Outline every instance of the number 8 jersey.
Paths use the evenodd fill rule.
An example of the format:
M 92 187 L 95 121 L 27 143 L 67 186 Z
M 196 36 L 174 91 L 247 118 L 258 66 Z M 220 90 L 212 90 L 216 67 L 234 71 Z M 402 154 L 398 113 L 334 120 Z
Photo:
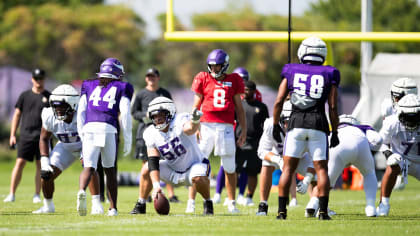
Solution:
M 192 91 L 199 94 L 203 95 L 202 107 L 203 115 L 201 118 L 201 122 L 218 123 L 228 123 L 233 124 L 235 115 L 235 107 L 233 99 L 234 95 L 244 93 L 244 84 L 242 79 L 237 73 L 230 74 L 226 74 L 224 80 L 218 81 L 207 72 L 201 72 L 195 76 L 192 86 Z
M 295 128 L 300 128 L 313 129 L 323 131 L 328 134 L 329 132 L 329 127 L 325 112 L 325 103 L 328 99 L 331 88 L 334 85 L 338 87 L 340 80 L 340 73 L 335 67 L 309 64 L 286 64 L 283 68 L 281 76 L 287 79 L 287 86 L 288 90 L 291 94 L 292 112 L 288 126 L 288 130 Z

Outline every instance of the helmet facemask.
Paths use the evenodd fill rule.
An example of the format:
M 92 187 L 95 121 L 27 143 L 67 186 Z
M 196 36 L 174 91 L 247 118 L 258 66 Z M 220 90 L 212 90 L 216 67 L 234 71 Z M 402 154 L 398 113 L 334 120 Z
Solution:
M 73 115 L 75 111 L 73 110 L 69 104 L 63 101 L 50 101 L 50 104 L 53 110 L 54 114 L 54 115 L 57 119 L 62 121 L 66 120 L 69 116 Z
M 420 112 L 416 112 L 418 113 L 401 113 L 398 117 L 399 120 L 404 126 L 408 131 L 413 131 L 417 129 L 420 125 Z
M 170 123 L 172 119 L 172 117 L 169 111 L 161 109 L 162 110 L 156 110 L 149 112 L 148 116 L 152 121 L 155 128 L 161 131 L 165 130 L 168 126 Z

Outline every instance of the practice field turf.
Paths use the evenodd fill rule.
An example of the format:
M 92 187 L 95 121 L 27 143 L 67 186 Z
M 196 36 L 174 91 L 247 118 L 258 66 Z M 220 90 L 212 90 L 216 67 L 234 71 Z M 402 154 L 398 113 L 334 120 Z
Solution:
M 57 213 L 46 215 L 32 215 L 32 211 L 38 209 L 42 204 L 32 204 L 34 165 L 30 163 L 25 168 L 23 178 L 16 195 L 16 202 L 6 204 L 1 200 L 8 194 L 11 170 L 14 164 L 14 159 L 10 157 L 6 158 L 0 157 L 0 235 L 7 235 L 123 235 L 286 235 L 375 235 L 420 235 L 420 182 L 409 177 L 409 184 L 404 191 L 394 192 L 391 201 L 391 211 L 389 217 L 381 218 L 367 218 L 364 214 L 364 191 L 333 191 L 330 196 L 330 207 L 339 214 L 334 216 L 332 221 L 321 222 L 314 218 L 308 219 L 304 217 L 304 208 L 308 200 L 308 196 L 298 195 L 299 206 L 288 210 L 288 221 L 280 221 L 275 219 L 277 208 L 277 198 L 275 193 L 271 194 L 269 204 L 269 217 L 255 217 L 259 196 L 256 192 L 254 199 L 256 206 L 250 207 L 239 206 L 241 213 L 237 215 L 229 215 L 225 206 L 215 204 L 215 215 L 211 217 L 200 216 L 203 208 L 201 196 L 197 196 L 196 215 L 184 214 L 187 197 L 187 189 L 183 187 L 176 188 L 176 193 L 182 202 L 178 204 L 171 204 L 171 210 L 169 216 L 160 216 L 155 213 L 152 204 L 147 204 L 147 215 L 129 215 L 137 198 L 138 187 L 119 187 L 118 207 L 119 213 L 118 217 L 96 216 L 79 217 L 76 211 L 76 194 L 78 190 L 78 176 L 82 167 L 77 163 L 62 174 L 56 182 L 54 200 Z M 140 162 L 132 160 L 123 160 L 118 163 L 120 171 L 134 171 L 140 169 Z M 88 213 L 90 213 L 90 197 L 88 197 Z M 213 171 L 217 170 L 217 166 L 213 166 Z M 210 192 L 214 195 L 214 188 Z M 108 208 L 106 202 L 103 207 Z

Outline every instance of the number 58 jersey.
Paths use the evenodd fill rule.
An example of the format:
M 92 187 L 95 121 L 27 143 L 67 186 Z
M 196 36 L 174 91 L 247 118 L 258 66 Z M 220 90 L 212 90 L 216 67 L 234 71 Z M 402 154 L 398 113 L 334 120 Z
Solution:
M 195 134 L 191 135 L 186 135 L 183 131 L 184 124 L 190 120 L 190 115 L 186 113 L 182 113 L 180 114 L 176 114 L 174 119 L 170 123 L 168 132 L 164 133 L 155 128 L 154 125 L 149 126 L 144 132 L 143 136 L 148 149 L 156 148 L 163 159 L 167 160 L 169 166 L 174 170 L 181 173 L 186 171 L 195 163 L 201 163 L 205 155 L 200 150 L 197 143 L 197 138 Z

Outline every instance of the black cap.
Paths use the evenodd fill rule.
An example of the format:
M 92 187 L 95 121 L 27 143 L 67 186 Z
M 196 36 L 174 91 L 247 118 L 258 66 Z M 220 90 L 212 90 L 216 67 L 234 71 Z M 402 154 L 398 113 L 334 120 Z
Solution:
M 33 70 L 32 73 L 32 77 L 37 80 L 40 80 L 45 78 L 45 71 L 39 68 L 37 68 Z
M 159 77 L 160 76 L 159 71 L 155 68 L 149 68 L 146 72 L 146 76 L 150 74 L 153 74 Z

